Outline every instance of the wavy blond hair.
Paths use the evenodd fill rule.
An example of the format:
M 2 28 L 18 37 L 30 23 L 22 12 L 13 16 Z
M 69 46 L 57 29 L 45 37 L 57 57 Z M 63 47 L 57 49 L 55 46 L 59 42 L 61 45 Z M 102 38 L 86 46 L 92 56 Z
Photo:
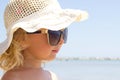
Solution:
M 19 29 L 14 33 L 13 38 L 13 39 L 10 46 L 9 47 L 6 51 L 6 52 L 1 55 L 0 56 L 0 68 L 4 69 L 6 71 L 12 69 L 16 67 L 22 66 L 23 65 L 23 61 L 24 59 L 22 53 L 21 54 L 22 49 L 21 44 L 24 39 L 25 41 L 26 36 L 26 32 L 22 29 Z

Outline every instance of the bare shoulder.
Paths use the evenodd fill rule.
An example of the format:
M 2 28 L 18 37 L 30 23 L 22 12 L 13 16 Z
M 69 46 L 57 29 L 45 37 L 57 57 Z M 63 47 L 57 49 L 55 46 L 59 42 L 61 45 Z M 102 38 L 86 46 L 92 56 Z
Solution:
M 52 80 L 58 80 L 58 77 L 54 72 L 50 71 L 46 71 L 49 73 Z
M 16 79 L 14 71 L 10 70 L 11 71 L 7 71 L 3 76 L 1 80 L 19 80 L 17 79 Z

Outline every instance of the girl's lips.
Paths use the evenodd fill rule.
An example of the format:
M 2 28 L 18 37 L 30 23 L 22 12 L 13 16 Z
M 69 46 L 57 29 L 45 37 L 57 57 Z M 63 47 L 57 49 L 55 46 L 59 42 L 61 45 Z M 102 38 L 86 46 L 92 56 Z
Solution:
M 58 50 L 52 50 L 53 53 L 56 54 L 60 51 Z

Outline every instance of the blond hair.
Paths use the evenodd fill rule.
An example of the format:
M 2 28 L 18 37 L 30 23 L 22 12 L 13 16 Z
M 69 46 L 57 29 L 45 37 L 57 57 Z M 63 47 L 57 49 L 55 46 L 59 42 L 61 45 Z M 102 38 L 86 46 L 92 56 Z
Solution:
M 18 67 L 22 65 L 23 65 L 23 61 L 24 59 L 22 53 L 21 54 L 22 49 L 21 45 L 22 41 L 26 38 L 26 33 L 23 29 L 19 29 L 14 33 L 13 38 L 13 39 L 10 46 L 6 51 L 7 52 L 5 52 L 1 55 L 0 56 L 0 68 L 4 69 L 6 71 L 12 69 L 16 67 Z

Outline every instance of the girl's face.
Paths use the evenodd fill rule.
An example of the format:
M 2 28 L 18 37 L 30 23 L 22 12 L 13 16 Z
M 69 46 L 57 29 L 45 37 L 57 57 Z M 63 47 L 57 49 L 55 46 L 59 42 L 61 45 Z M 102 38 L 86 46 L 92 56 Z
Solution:
M 28 58 L 28 56 L 36 59 L 43 60 L 53 60 L 56 56 L 56 55 L 60 49 L 63 43 L 64 43 L 64 39 L 63 41 L 62 37 L 58 45 L 57 46 L 53 46 L 49 45 L 47 37 L 47 34 L 27 34 L 28 38 L 27 36 L 28 40 L 27 38 L 28 42 L 27 40 L 28 46 L 24 49 L 23 53 L 24 51 L 24 56 L 27 56 Z

